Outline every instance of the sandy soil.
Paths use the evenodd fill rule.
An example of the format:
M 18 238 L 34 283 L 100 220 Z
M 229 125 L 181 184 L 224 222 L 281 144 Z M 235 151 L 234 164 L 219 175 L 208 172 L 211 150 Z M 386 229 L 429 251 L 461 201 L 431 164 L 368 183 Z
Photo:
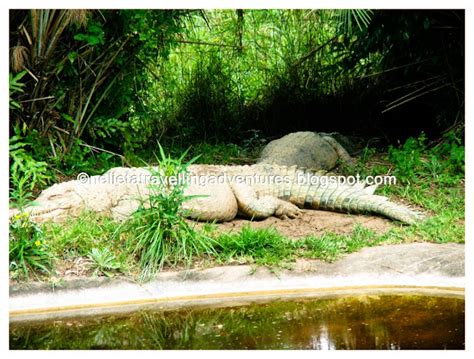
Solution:
M 340 234 L 350 234 L 357 223 L 377 233 L 384 233 L 395 226 L 394 222 L 384 218 L 374 216 L 360 215 L 351 215 L 326 211 L 310 210 L 303 210 L 303 212 L 297 219 L 279 219 L 275 217 L 271 217 L 260 221 L 250 221 L 246 219 L 237 218 L 230 222 L 222 223 L 218 224 L 218 230 L 227 231 L 238 231 L 247 224 L 254 228 L 259 228 L 274 227 L 282 234 L 290 238 L 296 239 L 310 235 L 320 235 L 328 232 L 332 232 Z M 198 227 L 202 225 L 198 223 Z

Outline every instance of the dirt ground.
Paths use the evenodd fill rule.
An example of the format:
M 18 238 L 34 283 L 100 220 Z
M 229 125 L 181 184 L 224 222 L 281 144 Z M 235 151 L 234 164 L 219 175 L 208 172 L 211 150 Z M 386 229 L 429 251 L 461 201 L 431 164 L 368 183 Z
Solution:
M 303 210 L 302 214 L 295 219 L 280 219 L 275 217 L 271 217 L 260 221 L 250 221 L 246 219 L 237 218 L 230 222 L 217 224 L 219 231 L 238 231 L 247 224 L 254 228 L 263 228 L 272 227 L 278 230 L 282 234 L 290 238 L 296 239 L 311 235 L 320 235 L 328 232 L 332 232 L 340 234 L 350 234 L 357 223 L 377 233 L 384 233 L 394 227 L 394 223 L 387 219 L 375 216 L 359 215 L 351 215 L 326 211 L 312 210 Z M 198 223 L 198 227 L 202 225 Z

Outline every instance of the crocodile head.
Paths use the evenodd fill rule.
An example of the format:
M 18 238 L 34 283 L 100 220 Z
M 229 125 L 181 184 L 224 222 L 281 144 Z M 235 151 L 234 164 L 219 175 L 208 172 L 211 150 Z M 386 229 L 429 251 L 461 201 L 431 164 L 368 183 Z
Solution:
M 76 181 L 63 182 L 65 183 L 56 184 L 43 191 L 37 199 L 28 206 L 20 210 L 16 209 L 10 210 L 9 215 L 10 220 L 14 216 L 23 213 L 28 214 L 31 220 L 38 223 L 42 222 L 51 221 L 57 222 L 62 221 L 67 217 L 76 217 L 84 208 L 84 199 L 76 192 Z

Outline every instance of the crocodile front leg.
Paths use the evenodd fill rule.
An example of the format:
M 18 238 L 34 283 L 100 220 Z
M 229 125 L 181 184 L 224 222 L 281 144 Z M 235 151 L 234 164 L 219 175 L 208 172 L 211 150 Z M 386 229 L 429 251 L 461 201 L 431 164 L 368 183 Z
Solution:
M 298 207 L 291 203 L 272 196 L 266 195 L 259 198 L 255 190 L 249 185 L 242 183 L 231 183 L 231 187 L 237 201 L 240 213 L 248 217 L 258 219 L 264 219 L 274 215 L 275 216 L 281 218 L 289 217 L 290 218 L 294 218 L 302 212 Z

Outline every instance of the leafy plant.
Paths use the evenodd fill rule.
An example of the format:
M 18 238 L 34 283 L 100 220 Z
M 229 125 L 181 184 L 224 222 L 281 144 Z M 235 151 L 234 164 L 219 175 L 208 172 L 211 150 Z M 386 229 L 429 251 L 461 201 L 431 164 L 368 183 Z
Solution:
M 415 179 L 419 170 L 423 165 L 422 156 L 423 151 L 426 149 L 426 136 L 422 134 L 417 138 L 410 138 L 398 149 L 390 146 L 388 151 L 390 161 L 395 165 L 394 174 L 400 180 L 406 182 Z
M 438 179 L 447 183 L 455 183 L 465 176 L 465 149 L 463 136 L 464 126 L 458 126 L 444 133 L 440 142 L 432 148 L 431 152 L 432 162 L 436 162 L 437 169 L 438 175 L 439 173 Z M 436 157 L 436 161 L 432 159 Z
M 88 45 L 93 46 L 101 44 L 104 44 L 105 38 L 104 40 L 105 34 L 101 24 L 93 21 L 89 21 L 87 25 L 87 33 L 77 33 L 74 37 L 75 40 L 82 41 L 86 42 Z
M 99 249 L 94 247 L 88 254 L 88 258 L 92 261 L 94 270 L 94 275 L 99 275 L 97 274 L 102 273 L 110 278 L 113 275 L 112 272 L 121 269 L 121 263 L 117 259 L 113 253 L 107 248 L 103 248 Z
M 15 127 L 15 135 L 10 138 L 9 143 L 10 167 L 10 199 L 16 207 L 23 208 L 31 199 L 33 189 L 47 184 L 52 178 L 46 162 L 34 160 L 30 148 L 34 147 L 34 143 L 28 142 L 28 139 L 22 136 L 23 132 Z
M 18 209 L 18 212 L 9 219 L 9 248 L 10 270 L 12 270 L 15 276 L 26 278 L 29 276 L 29 270 L 39 270 L 46 273 L 51 265 L 51 258 L 44 234 L 40 226 L 31 220 L 28 213 L 22 213 L 22 210 L 28 205 L 32 204 L 31 200 L 33 196 L 32 192 L 35 187 L 46 184 L 51 178 L 46 162 L 36 161 L 29 152 L 25 149 L 32 145 L 22 136 L 20 131 L 16 128 L 16 135 L 10 138 L 10 158 L 11 162 L 10 171 L 10 204 Z
M 131 84 L 144 82 L 143 69 L 154 62 L 158 56 L 167 56 L 164 50 L 171 44 L 171 36 L 180 29 L 178 19 L 188 11 L 101 10 L 60 9 L 34 9 L 30 10 L 15 10 L 11 12 L 10 32 L 12 43 L 11 69 L 19 74 L 10 76 L 10 106 L 18 110 L 20 99 L 22 103 L 21 111 L 12 112 L 11 124 L 21 126 L 25 123 L 29 130 L 36 130 L 49 140 L 45 148 L 50 156 L 62 160 L 67 157 L 84 137 L 93 132 L 92 124 L 96 117 L 119 118 L 124 119 L 135 104 L 136 87 Z M 22 85 L 18 82 L 27 70 L 31 76 Z M 97 141 L 93 144 L 100 147 L 102 143 Z
M 342 10 L 338 10 L 336 15 L 343 31 L 352 34 L 353 32 L 353 23 L 356 23 L 357 26 L 360 32 L 361 31 L 368 27 L 370 23 L 371 19 L 373 15 L 373 11 L 364 9 L 346 9 Z

